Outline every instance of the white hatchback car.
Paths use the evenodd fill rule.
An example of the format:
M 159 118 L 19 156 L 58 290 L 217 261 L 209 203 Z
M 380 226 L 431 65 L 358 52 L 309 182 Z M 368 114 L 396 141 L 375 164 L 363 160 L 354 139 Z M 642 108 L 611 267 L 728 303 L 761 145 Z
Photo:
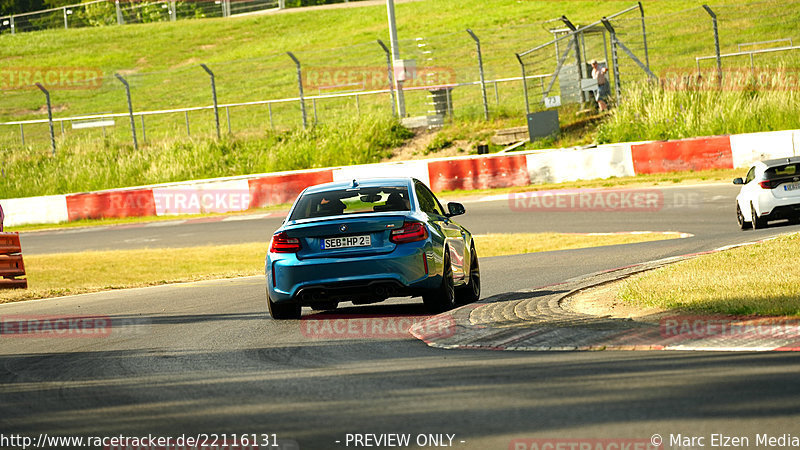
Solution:
M 757 162 L 751 167 L 744 179 L 740 178 L 733 179 L 733 183 L 742 186 L 737 199 L 737 218 L 740 228 L 745 229 L 752 227 L 756 229 L 767 227 L 767 221 L 786 219 L 797 221 L 800 217 L 800 157 L 790 157 Z

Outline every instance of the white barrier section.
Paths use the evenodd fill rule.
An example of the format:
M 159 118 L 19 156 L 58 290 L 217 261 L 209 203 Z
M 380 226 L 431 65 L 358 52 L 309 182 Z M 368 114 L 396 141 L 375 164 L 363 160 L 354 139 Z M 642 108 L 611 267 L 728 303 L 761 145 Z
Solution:
M 428 160 L 417 160 L 392 163 L 385 163 L 362 165 L 340 167 L 333 170 L 333 181 L 347 181 L 359 178 L 388 177 L 412 177 L 417 179 L 429 186 L 430 184 L 428 166 Z
M 154 188 L 153 193 L 157 215 L 199 214 L 212 212 L 217 213 L 248 210 L 250 200 L 250 194 L 248 181 L 243 179 L 214 182 L 206 182 Z
M 51 224 L 63 222 L 67 222 L 69 217 L 67 207 L 65 195 L 54 195 L 52 196 L 45 196 L 0 200 L 5 215 L 4 226 L 17 226 L 29 224 Z
M 786 130 L 788 131 L 781 131 L 754 133 L 735 135 L 730 136 L 734 168 L 747 168 L 757 161 L 792 156 L 796 153 L 796 137 L 797 131 Z
M 579 150 L 559 150 L 528 154 L 526 158 L 531 184 L 544 183 L 556 183 L 580 180 L 615 177 L 634 176 L 634 172 L 630 144 L 624 143 L 600 146 L 596 148 Z

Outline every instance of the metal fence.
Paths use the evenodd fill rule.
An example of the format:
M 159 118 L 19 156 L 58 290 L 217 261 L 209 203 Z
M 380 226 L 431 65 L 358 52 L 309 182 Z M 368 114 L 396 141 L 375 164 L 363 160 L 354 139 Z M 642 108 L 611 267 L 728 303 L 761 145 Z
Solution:
M 525 95 L 529 111 L 541 110 L 549 105 L 575 103 L 592 100 L 592 94 L 597 88 L 591 77 L 590 60 L 597 59 L 600 65 L 608 67 L 612 89 L 612 101 L 623 102 L 626 88 L 648 79 L 662 83 L 689 83 L 711 78 L 721 86 L 742 83 L 744 78 L 755 76 L 782 78 L 796 86 L 797 70 L 800 65 L 800 46 L 793 45 L 800 37 L 800 1 L 764 1 L 755 3 L 712 6 L 704 5 L 667 14 L 646 15 L 642 2 L 584 25 L 573 24 L 565 15 L 548 23 L 553 39 L 518 53 L 520 72 L 525 73 L 553 73 L 544 92 L 537 87 L 528 87 Z

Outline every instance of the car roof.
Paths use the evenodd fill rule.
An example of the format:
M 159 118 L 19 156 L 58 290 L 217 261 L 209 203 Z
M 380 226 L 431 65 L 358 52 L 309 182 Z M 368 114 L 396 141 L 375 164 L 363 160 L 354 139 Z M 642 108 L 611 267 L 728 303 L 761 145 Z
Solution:
M 786 164 L 800 163 L 800 155 L 795 157 L 787 157 L 761 161 L 765 166 L 770 167 L 778 166 Z
M 304 192 L 307 194 L 311 193 L 322 192 L 340 189 L 352 188 L 354 182 L 357 183 L 357 187 L 383 187 L 387 186 L 396 187 L 408 187 L 412 185 L 415 180 L 410 177 L 386 177 L 382 178 L 358 178 L 347 181 L 339 181 L 326 183 L 308 187 Z

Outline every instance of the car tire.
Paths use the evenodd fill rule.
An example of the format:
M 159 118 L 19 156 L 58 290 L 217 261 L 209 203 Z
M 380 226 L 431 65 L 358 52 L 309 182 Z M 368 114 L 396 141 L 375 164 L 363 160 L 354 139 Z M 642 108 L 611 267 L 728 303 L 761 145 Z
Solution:
M 328 302 L 323 302 L 311 305 L 311 309 L 315 311 L 328 311 L 337 310 L 339 302 L 337 301 L 330 301 Z
M 741 230 L 745 230 L 750 228 L 751 227 L 751 223 L 744 220 L 744 216 L 738 203 L 737 201 L 736 211 L 737 215 L 737 221 L 739 226 Z
M 751 221 L 753 229 L 761 229 L 766 227 L 767 225 L 767 220 L 763 219 L 764 218 L 759 218 L 752 204 L 751 205 Z
M 481 291 L 480 276 L 480 268 L 477 253 L 473 245 L 470 251 L 470 269 L 468 282 L 465 286 L 458 288 L 456 295 L 456 299 L 459 304 L 466 304 L 475 302 L 479 300 Z
M 432 312 L 438 313 L 452 309 L 455 305 L 455 292 L 452 267 L 450 258 L 449 249 L 445 247 L 444 253 L 442 281 L 440 286 L 436 289 L 427 294 L 423 295 L 423 301 L 426 307 Z
M 276 320 L 295 320 L 301 318 L 301 306 L 293 301 L 282 303 L 277 303 L 273 302 L 267 291 L 267 304 L 271 317 Z

